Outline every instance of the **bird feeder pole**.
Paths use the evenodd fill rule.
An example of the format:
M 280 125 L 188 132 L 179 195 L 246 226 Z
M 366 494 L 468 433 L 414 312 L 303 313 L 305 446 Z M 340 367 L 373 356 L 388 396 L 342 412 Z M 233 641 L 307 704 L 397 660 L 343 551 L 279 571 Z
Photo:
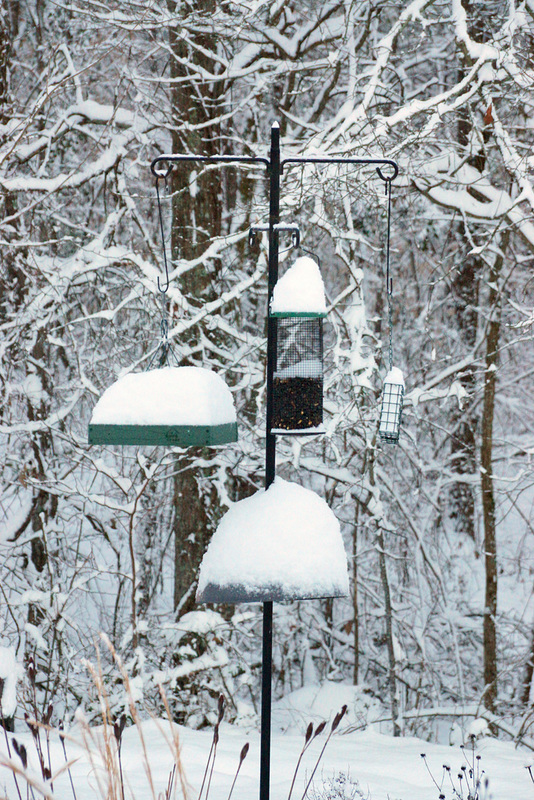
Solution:
M 269 179 L 269 228 L 258 227 L 250 231 L 267 230 L 269 243 L 268 258 L 268 311 L 274 287 L 278 279 L 279 235 L 281 231 L 292 232 L 298 238 L 298 229 L 296 225 L 280 226 L 280 185 L 281 175 L 286 164 L 312 164 L 375 165 L 380 179 L 391 182 L 398 176 L 397 163 L 389 159 L 332 158 L 326 157 L 295 157 L 281 160 L 279 123 L 275 122 L 272 126 L 269 158 L 225 155 L 216 156 L 165 154 L 154 159 L 151 165 L 152 174 L 157 178 L 165 177 L 171 171 L 173 163 L 190 162 L 233 164 L 262 164 L 266 166 Z M 269 800 L 270 788 L 271 715 L 272 683 L 273 601 L 265 601 L 263 606 L 262 655 L 262 685 L 260 751 L 260 777 L 259 800 Z M 273 415 L 273 377 L 276 361 L 277 335 L 276 319 L 267 312 L 267 363 L 266 418 L 265 489 L 273 483 L 276 473 L 276 434 L 271 432 Z M 393 174 L 385 176 L 381 171 L 382 166 L 390 166 Z
M 273 601 L 263 602 L 262 637 L 262 683 L 260 745 L 260 800 L 269 800 L 270 786 L 271 714 L 272 690 Z M 271 130 L 270 169 L 268 280 L 268 309 L 274 288 L 278 279 L 279 235 L 278 231 L 280 203 L 280 131 L 278 123 L 274 123 Z M 276 471 L 276 438 L 272 432 L 273 400 L 273 377 L 276 359 L 276 341 L 277 329 L 275 320 L 268 313 L 267 318 L 267 363 L 265 485 L 266 490 L 273 483 Z

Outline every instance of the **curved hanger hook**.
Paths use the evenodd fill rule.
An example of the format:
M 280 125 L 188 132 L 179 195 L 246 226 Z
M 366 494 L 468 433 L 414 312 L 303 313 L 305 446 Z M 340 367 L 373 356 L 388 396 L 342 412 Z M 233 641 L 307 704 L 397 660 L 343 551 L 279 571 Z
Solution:
M 160 286 L 160 282 L 159 275 L 157 278 L 157 286 L 159 291 L 164 294 L 168 291 L 169 285 L 169 281 L 168 274 L 166 274 L 166 283 L 163 289 L 161 285 Z
M 166 283 L 164 287 L 160 284 L 160 279 L 158 275 L 157 280 L 157 286 L 159 291 L 164 295 L 167 291 L 170 283 L 168 265 L 166 253 L 165 242 L 163 219 L 159 189 L 159 180 L 162 176 L 166 182 L 168 171 L 167 173 L 156 176 L 156 189 L 161 236 L 164 262 Z
M 313 257 L 316 261 L 319 268 L 320 271 L 321 269 L 321 261 L 319 257 L 316 253 L 312 251 L 307 249 L 300 244 L 299 245 L 299 249 L 303 252 Z
M 167 168 L 157 166 L 153 164 L 151 168 L 153 173 L 156 178 L 162 178 L 166 180 L 169 176 L 173 170 L 173 166 L 172 162 L 166 162 L 163 158 L 160 162 L 158 159 L 158 163 L 164 164 L 168 164 Z
M 393 174 L 389 176 L 384 175 L 380 167 L 376 167 L 376 170 L 379 176 L 384 182 L 393 181 L 398 175 L 399 170 L 398 166 L 394 163 L 388 162 L 393 169 Z

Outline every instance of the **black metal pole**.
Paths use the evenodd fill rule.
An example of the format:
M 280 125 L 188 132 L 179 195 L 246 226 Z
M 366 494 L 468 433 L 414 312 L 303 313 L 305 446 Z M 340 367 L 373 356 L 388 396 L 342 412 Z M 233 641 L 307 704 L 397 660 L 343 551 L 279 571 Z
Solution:
M 269 800 L 270 790 L 271 711 L 272 687 L 272 651 L 273 635 L 272 631 L 273 611 L 273 602 L 263 603 L 262 684 L 260 750 L 260 800 Z M 280 191 L 280 130 L 277 122 L 271 128 L 271 142 L 269 175 L 270 179 L 269 196 L 270 207 L 269 211 L 268 294 L 269 305 L 273 290 L 278 278 L 278 232 L 275 226 L 279 223 Z M 271 432 L 273 408 L 273 376 L 276 359 L 276 321 L 270 317 L 268 305 L 267 315 L 267 387 L 266 400 L 266 442 L 265 489 L 274 481 L 276 469 L 276 438 Z

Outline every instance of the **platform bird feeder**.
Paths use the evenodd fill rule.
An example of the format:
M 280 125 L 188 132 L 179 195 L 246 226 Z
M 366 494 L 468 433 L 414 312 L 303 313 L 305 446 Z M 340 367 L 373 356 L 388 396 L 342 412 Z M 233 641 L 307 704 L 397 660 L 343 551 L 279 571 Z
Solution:
M 162 209 L 158 176 L 155 183 L 165 276 L 164 282 L 156 278 L 162 304 L 161 339 L 147 370 L 141 373 L 129 373 L 112 384 L 104 393 L 94 408 L 88 431 L 88 444 L 123 445 L 177 446 L 181 447 L 221 445 L 237 441 L 237 423 L 232 394 L 222 378 L 210 370 L 202 367 L 180 366 L 168 335 L 168 312 L 166 296 L 169 288 L 169 268 L 166 251 Z
M 168 366 L 139 373 L 131 373 L 119 379 L 106 390 L 94 408 L 89 428 L 89 444 L 121 445 L 206 446 L 219 445 L 237 441 L 236 413 L 231 392 L 221 377 L 212 371 L 199 367 L 177 367 Z
M 309 435 L 323 432 L 323 319 L 326 315 L 326 306 L 323 283 L 318 264 L 311 258 L 304 256 L 297 259 L 275 285 L 270 308 L 270 315 L 276 319 L 276 362 L 273 374 L 273 412 L 271 433 L 285 435 Z

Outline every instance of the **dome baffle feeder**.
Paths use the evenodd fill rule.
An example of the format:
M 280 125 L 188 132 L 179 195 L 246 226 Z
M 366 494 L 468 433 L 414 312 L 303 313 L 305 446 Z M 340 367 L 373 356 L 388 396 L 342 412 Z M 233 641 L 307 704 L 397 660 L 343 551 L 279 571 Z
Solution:
M 324 499 L 312 491 L 292 482 L 276 477 L 270 487 L 233 504 L 221 520 L 208 546 L 201 565 L 196 600 L 201 603 L 237 603 L 283 601 L 345 597 L 349 592 L 347 559 L 338 520 Z
M 276 326 L 276 345 L 273 378 L 273 410 L 271 432 L 280 435 L 311 435 L 325 432 L 322 427 L 323 415 L 323 319 L 326 315 L 326 305 L 323 282 L 318 264 L 311 258 L 304 256 L 297 259 L 275 285 L 269 313 Z
M 168 366 L 140 373 L 131 373 L 121 378 L 106 390 L 94 408 L 89 428 L 88 443 L 111 445 L 214 446 L 237 441 L 237 429 L 236 414 L 230 390 L 219 375 L 207 369 L 199 367 L 172 367 Z

